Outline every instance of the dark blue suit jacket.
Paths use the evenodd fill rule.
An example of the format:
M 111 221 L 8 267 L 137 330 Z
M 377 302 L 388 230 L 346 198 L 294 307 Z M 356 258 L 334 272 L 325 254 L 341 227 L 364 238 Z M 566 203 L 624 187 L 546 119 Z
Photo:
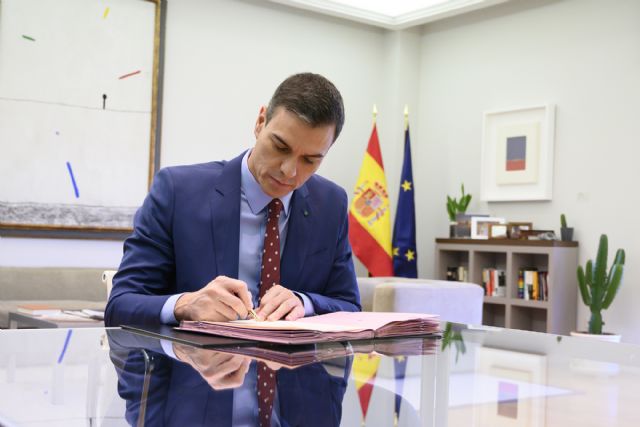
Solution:
M 240 210 L 241 156 L 227 162 L 214 162 L 196 165 L 165 168 L 157 173 L 149 194 L 134 218 L 134 232 L 124 243 L 124 253 L 105 312 L 105 325 L 159 323 L 161 308 L 171 294 L 196 291 L 218 276 L 238 277 Z M 359 296 L 348 237 L 347 196 L 342 188 L 314 174 L 307 182 L 293 193 L 290 210 L 287 238 L 281 264 L 281 284 L 287 288 L 305 293 L 311 300 L 317 314 L 339 311 L 360 311 Z

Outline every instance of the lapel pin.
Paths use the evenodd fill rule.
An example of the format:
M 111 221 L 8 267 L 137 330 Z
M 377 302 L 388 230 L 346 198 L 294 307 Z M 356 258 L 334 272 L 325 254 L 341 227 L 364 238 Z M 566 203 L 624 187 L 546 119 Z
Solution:
M 309 214 L 310 213 L 306 210 L 304 210 L 303 214 L 306 218 Z

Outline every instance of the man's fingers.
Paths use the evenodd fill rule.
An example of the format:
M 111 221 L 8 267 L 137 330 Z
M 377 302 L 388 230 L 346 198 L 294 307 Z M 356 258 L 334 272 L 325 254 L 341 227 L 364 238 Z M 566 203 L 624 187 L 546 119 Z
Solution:
M 287 289 L 279 285 L 275 285 L 266 292 L 264 296 L 260 300 L 260 305 L 256 311 L 260 318 L 264 320 L 275 310 L 277 309 L 282 302 L 286 297 L 283 291 L 288 291 Z
M 240 298 L 233 294 L 226 293 L 220 295 L 220 302 L 229 307 L 236 314 L 232 317 L 235 319 L 239 316 L 244 319 L 248 314 L 248 310 L 246 306 Z
M 282 302 L 279 298 L 273 298 L 269 301 L 264 303 L 261 299 L 259 310 L 258 308 L 257 314 L 261 320 L 265 320 L 279 307 Z
M 290 321 L 304 316 L 304 309 L 300 300 L 293 292 L 279 285 L 270 288 L 261 300 L 258 314 L 260 318 L 272 321 L 281 319 L 290 314 Z
M 287 320 L 292 321 L 304 317 L 305 311 L 303 307 L 299 305 L 298 305 L 284 318 Z
M 232 305 L 231 305 L 242 318 L 246 317 L 249 309 L 253 308 L 253 305 L 250 292 L 249 291 L 247 285 L 244 281 L 234 279 L 226 278 L 225 285 L 226 289 L 227 289 L 241 301 L 243 308 L 240 308 L 234 300 Z
M 205 319 L 209 316 L 212 318 L 218 318 L 220 317 L 225 320 L 236 320 L 238 315 L 234 309 L 223 302 L 219 301 L 215 306 L 214 310 L 212 310 L 211 314 L 208 313 L 201 318 Z M 217 313 L 217 316 L 214 314 Z
M 294 295 L 282 301 L 279 305 L 271 314 L 267 316 L 267 320 L 272 321 L 278 320 L 284 317 L 296 307 L 299 301 L 295 295 Z
M 267 290 L 267 291 L 263 297 L 262 297 L 260 302 L 265 304 L 276 298 L 277 298 L 284 292 L 289 290 L 285 288 L 280 285 L 274 285 L 274 286 Z
M 245 318 L 248 313 L 248 309 L 252 308 L 252 304 L 249 292 L 246 283 L 240 280 L 233 279 L 222 276 L 212 282 L 213 285 L 211 290 L 219 301 L 231 308 L 236 313 L 236 317 L 232 317 L 229 319 L 234 319 L 238 316 Z

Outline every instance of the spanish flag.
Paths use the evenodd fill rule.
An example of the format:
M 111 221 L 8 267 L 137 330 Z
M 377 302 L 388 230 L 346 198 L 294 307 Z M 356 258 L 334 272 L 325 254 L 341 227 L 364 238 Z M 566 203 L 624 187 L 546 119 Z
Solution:
M 390 211 L 390 207 L 386 181 L 377 132 L 376 124 L 374 124 L 371 135 L 354 192 L 354 197 L 349 210 L 349 239 L 355 255 L 364 265 L 372 276 L 393 276 Z

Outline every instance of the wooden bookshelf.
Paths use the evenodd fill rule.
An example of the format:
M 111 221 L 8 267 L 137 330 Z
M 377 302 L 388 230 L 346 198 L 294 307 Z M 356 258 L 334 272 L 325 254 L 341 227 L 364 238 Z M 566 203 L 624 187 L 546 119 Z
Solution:
M 436 242 L 435 261 L 435 274 L 437 279 L 446 280 L 447 267 L 464 266 L 468 271 L 470 282 L 482 285 L 482 269 L 487 268 L 495 268 L 506 271 L 506 297 L 484 296 L 483 324 L 509 328 L 568 335 L 576 326 L 577 304 L 578 294 L 576 272 L 578 261 L 578 243 L 557 241 L 492 239 L 486 240 L 437 238 Z M 548 273 L 548 295 L 545 301 L 518 299 L 518 270 L 531 267 Z

